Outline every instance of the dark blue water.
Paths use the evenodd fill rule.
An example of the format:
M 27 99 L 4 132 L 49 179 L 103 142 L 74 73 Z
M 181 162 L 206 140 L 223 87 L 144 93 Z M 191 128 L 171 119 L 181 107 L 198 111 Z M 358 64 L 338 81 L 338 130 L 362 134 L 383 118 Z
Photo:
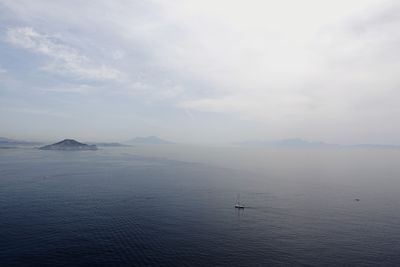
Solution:
M 0 266 L 400 266 L 400 169 L 392 159 L 399 154 L 380 152 L 357 152 L 338 163 L 332 163 L 332 158 L 350 154 L 342 151 L 333 157 L 332 152 L 321 152 L 308 161 L 298 151 L 296 156 L 287 151 L 262 171 L 253 172 L 237 168 L 221 168 L 211 164 L 177 161 L 165 158 L 145 157 L 124 148 L 117 150 L 104 150 L 85 152 L 59 152 L 28 149 L 0 150 Z M 233 208 L 237 192 L 241 194 L 241 198 L 247 207 L 243 212 Z M 247 156 L 242 160 L 253 160 Z

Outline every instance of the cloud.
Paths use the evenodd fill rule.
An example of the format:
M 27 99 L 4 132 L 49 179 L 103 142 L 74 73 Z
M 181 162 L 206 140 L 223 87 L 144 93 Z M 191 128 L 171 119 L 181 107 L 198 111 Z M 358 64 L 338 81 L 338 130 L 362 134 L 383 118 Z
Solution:
M 269 99 L 264 93 L 258 96 L 249 94 L 233 94 L 228 96 L 217 98 L 206 98 L 182 101 L 179 105 L 186 109 L 216 113 L 234 114 L 238 118 L 244 120 L 250 120 L 262 122 L 272 122 L 278 118 L 281 119 L 292 120 L 296 117 L 300 116 L 304 116 L 308 113 L 314 112 L 318 107 L 313 103 L 313 99 L 300 94 L 296 95 L 291 93 L 283 93 L 285 92 L 269 96 Z M 277 118 L 276 114 L 280 114 Z
M 20 107 L 22 108 L 2 108 L 3 112 L 12 112 L 21 113 L 38 116 L 45 116 L 61 118 L 68 118 L 72 117 L 68 114 L 66 113 L 61 113 L 53 110 L 45 109 L 24 108 Z
M 1 66 L 0 67 L 0 74 L 4 74 L 7 73 L 7 70 Z
M 61 84 L 63 85 L 59 85 L 51 87 L 47 87 L 39 89 L 39 91 L 43 92 L 64 93 L 73 93 L 78 94 L 87 95 L 94 92 L 94 91 L 99 90 L 99 86 L 93 86 L 85 84 Z
M 123 59 L 125 55 L 124 51 L 119 50 L 115 50 L 111 52 L 111 55 L 114 60 L 118 60 Z
M 288 132 L 306 138 L 349 138 L 357 139 L 359 135 L 367 136 L 380 131 L 383 138 L 389 136 L 394 140 L 400 136 L 400 127 L 387 122 L 387 118 L 400 116 L 400 111 L 396 102 L 400 97 L 400 79 L 396 70 L 400 69 L 400 55 L 399 51 L 400 33 L 399 4 L 395 1 L 367 0 L 347 0 L 327 1 L 313 0 L 251 1 L 221 0 L 186 1 L 182 0 L 160 1 L 119 1 L 85 2 L 78 5 L 73 1 L 46 1 L 0 0 L 8 14 L 6 38 L 9 43 L 45 57 L 48 61 L 39 69 L 66 76 L 65 85 L 43 83 L 43 92 L 76 92 L 91 98 L 106 99 L 114 107 L 111 112 L 148 114 L 147 118 L 169 117 L 170 127 L 180 128 L 182 111 L 194 114 L 193 119 L 207 118 L 223 132 L 225 119 L 229 118 L 236 122 L 237 132 L 242 131 L 243 119 L 254 124 L 254 136 L 273 131 L 282 136 Z M 36 89 L 41 87 L 39 79 L 34 79 Z M 24 82 L 30 86 L 32 77 L 28 76 Z M 192 130 L 200 133 L 205 127 Z M 29 25 L 29 27 L 18 27 L 14 25 Z
M 365 99 L 389 92 L 400 81 L 393 70 L 399 67 L 398 43 L 400 39 L 397 29 L 400 25 L 397 19 L 381 20 L 369 18 L 383 18 L 372 8 L 377 2 L 372 1 L 361 9 L 359 1 L 331 3 L 324 8 L 325 2 L 311 1 L 298 2 L 290 1 L 282 1 L 292 6 L 290 11 L 282 4 L 271 4 L 259 2 L 253 5 L 245 5 L 233 2 L 228 10 L 218 5 L 205 1 L 201 3 L 190 3 L 168 9 L 175 9 L 175 13 L 170 13 L 171 19 L 182 25 L 183 31 L 186 35 L 165 48 L 160 57 L 179 73 L 197 80 L 207 81 L 214 90 L 214 94 L 197 99 L 190 99 L 182 105 L 188 108 L 192 107 L 198 110 L 228 112 L 234 110 L 251 115 L 257 110 L 264 113 L 268 105 L 274 108 L 276 118 L 283 117 L 286 113 L 307 112 L 310 106 L 320 107 L 319 111 L 327 113 L 327 106 L 339 110 L 343 108 L 343 102 L 350 110 Z M 304 105 L 290 104 L 293 99 L 308 99 Z M 352 31 L 355 24 L 364 31 L 363 35 Z M 309 13 L 311 7 L 319 11 Z
M 54 73 L 65 75 L 71 75 L 79 79 L 88 80 L 104 81 L 109 80 L 118 82 L 124 80 L 124 75 L 118 70 L 102 65 L 98 66 L 87 57 L 79 52 L 63 43 L 56 38 L 48 35 L 42 34 L 30 27 L 20 27 L 16 28 L 9 28 L 6 34 L 6 40 L 14 45 L 36 53 L 44 55 L 52 60 L 45 66 L 41 69 Z

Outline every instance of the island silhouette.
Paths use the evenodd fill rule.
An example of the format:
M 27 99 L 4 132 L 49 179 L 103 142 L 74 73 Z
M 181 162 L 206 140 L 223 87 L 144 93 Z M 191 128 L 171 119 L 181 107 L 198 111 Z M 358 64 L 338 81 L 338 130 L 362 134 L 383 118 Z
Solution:
M 80 151 L 93 150 L 97 150 L 97 146 L 95 145 L 90 145 L 78 142 L 78 141 L 71 139 L 65 139 L 61 141 L 53 144 L 44 146 L 39 148 L 41 150 L 55 150 L 74 151 Z

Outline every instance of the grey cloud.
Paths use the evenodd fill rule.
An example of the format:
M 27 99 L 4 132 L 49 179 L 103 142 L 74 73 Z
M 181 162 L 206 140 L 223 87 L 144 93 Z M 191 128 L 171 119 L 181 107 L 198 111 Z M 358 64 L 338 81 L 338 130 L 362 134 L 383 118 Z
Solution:
M 30 51 L 44 55 L 52 60 L 45 66 L 42 69 L 50 72 L 67 75 L 73 75 L 79 79 L 96 80 L 101 80 L 124 81 L 124 75 L 118 70 L 102 65 L 98 66 L 91 60 L 74 49 L 47 35 L 38 32 L 32 28 L 28 27 L 21 27 L 19 28 L 12 28 L 7 31 L 6 40 L 12 44 Z
M 42 90 L 48 92 L 75 92 L 93 98 L 114 98 L 116 102 L 110 112 L 116 117 L 132 116 L 137 123 L 144 125 L 143 120 L 151 121 L 155 128 L 173 132 L 184 124 L 181 114 L 190 114 L 192 132 L 190 138 L 202 138 L 201 132 L 209 128 L 220 135 L 224 133 L 224 124 L 229 117 L 232 132 L 238 137 L 262 137 L 266 133 L 278 138 L 284 136 L 289 132 L 307 139 L 320 139 L 339 143 L 364 138 L 364 142 L 380 142 L 372 139 L 379 136 L 393 142 L 400 136 L 400 127 L 386 121 L 387 117 L 398 117 L 400 113 L 395 100 L 400 98 L 398 87 L 400 83 L 397 72 L 400 67 L 398 44 L 400 40 L 398 6 L 396 2 L 383 2 L 379 0 L 297 1 L 228 1 L 110 1 L 106 2 L 38 1 L 2 0 L 13 16 L 7 39 L 11 44 L 40 55 L 46 59 L 46 65 L 40 67 L 50 73 L 58 73 L 71 78 L 71 85 L 52 85 Z M 200 118 L 205 118 L 202 126 L 195 126 Z M 140 120 L 131 114 L 139 114 L 147 119 Z M 94 85 L 85 80 L 96 81 Z M 14 25 L 29 25 L 22 28 Z M 208 123 L 214 127 L 203 127 Z M 180 137 L 170 136 L 176 140 Z

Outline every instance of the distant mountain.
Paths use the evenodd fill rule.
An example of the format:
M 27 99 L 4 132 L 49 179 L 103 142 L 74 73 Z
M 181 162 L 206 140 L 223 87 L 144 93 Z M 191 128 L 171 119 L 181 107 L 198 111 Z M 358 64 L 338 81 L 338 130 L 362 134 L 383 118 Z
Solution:
M 146 137 L 136 137 L 132 139 L 125 142 L 125 143 L 132 144 L 173 144 L 173 142 L 167 141 L 155 136 L 150 136 Z
M 26 141 L 11 139 L 3 137 L 0 137 L 0 146 L 5 147 L 12 147 L 20 145 L 37 145 L 42 144 L 38 142 Z
M 19 147 L 7 145 L 0 145 L 0 149 L 16 149 Z
M 2 137 L 0 137 L 0 149 L 12 149 L 17 148 L 16 143 L 18 141 Z
M 250 140 L 243 142 L 237 143 L 240 145 L 250 146 L 265 147 L 277 147 L 300 148 L 333 148 L 337 147 L 348 148 L 365 148 L 388 149 L 400 149 L 400 145 L 376 144 L 365 144 L 347 145 L 333 144 L 321 142 L 306 141 L 302 139 L 298 138 L 292 139 L 286 139 L 275 141 L 270 141 Z
M 55 150 L 72 151 L 76 151 L 93 150 L 97 150 L 97 146 L 95 145 L 88 145 L 77 141 L 72 139 L 66 139 L 57 143 L 41 147 L 38 149 L 45 150 Z
M 109 142 L 111 143 L 105 142 L 99 142 L 97 143 L 91 143 L 94 145 L 101 147 L 126 147 L 130 145 L 118 143 L 116 142 Z
M 321 147 L 336 147 L 340 146 L 340 145 L 321 142 L 314 142 L 306 141 L 302 139 L 298 138 L 293 138 L 295 139 L 284 139 L 276 141 L 263 141 L 251 140 L 239 143 L 240 145 L 253 146 L 261 146 L 274 147 L 292 147 L 303 148 L 312 147 L 316 148 Z
M 296 138 L 294 139 L 285 139 L 274 142 L 273 145 L 278 146 L 298 147 L 336 147 L 340 145 L 336 144 L 332 144 L 323 142 L 312 142 L 303 140 L 303 139 Z
M 15 140 L 3 137 L 0 137 L 0 141 L 1 143 L 6 142 L 13 142 L 17 140 Z
M 362 148 L 371 148 L 388 149 L 400 149 L 400 145 L 396 145 L 380 144 L 358 144 L 354 145 L 351 145 L 347 147 Z

